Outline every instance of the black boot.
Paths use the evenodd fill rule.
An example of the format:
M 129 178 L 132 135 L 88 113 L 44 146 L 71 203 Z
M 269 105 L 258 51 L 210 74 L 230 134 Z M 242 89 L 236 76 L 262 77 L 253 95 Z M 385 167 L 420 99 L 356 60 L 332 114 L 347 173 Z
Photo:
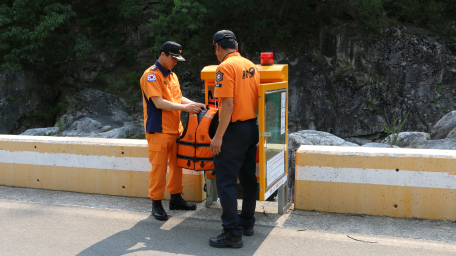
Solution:
M 235 248 L 241 248 L 243 245 L 242 237 L 238 237 L 233 235 L 227 230 L 224 229 L 220 235 L 216 237 L 211 237 L 209 241 L 210 246 L 218 248 L 224 248 L 228 247 Z
M 197 208 L 195 204 L 191 204 L 185 201 L 182 197 L 180 193 L 176 194 L 171 194 L 171 199 L 169 205 L 169 209 L 172 210 L 196 210 L 196 208 Z
M 242 225 L 240 226 L 244 229 L 243 234 L 245 236 L 250 236 L 254 235 L 254 232 L 253 227 L 249 226 L 245 226 Z
M 156 218 L 154 219 L 165 221 L 163 220 L 168 220 L 168 216 L 165 211 L 162 205 L 162 204 L 161 200 L 152 200 L 152 215 Z

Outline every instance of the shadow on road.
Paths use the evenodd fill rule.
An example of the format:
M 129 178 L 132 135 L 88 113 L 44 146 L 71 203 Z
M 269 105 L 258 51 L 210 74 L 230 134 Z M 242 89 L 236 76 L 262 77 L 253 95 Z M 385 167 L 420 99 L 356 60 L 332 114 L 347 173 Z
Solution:
M 274 227 L 263 226 L 255 227 L 255 235 L 250 237 L 243 237 L 244 247 L 240 249 L 222 248 L 214 248 L 209 246 L 209 237 L 216 236 L 221 232 L 221 221 L 206 220 L 208 221 L 189 218 L 174 217 L 167 221 L 170 223 L 155 220 L 153 216 L 150 216 L 136 224 L 131 229 L 121 231 L 101 241 L 96 243 L 79 253 L 78 256 L 93 255 L 145 255 L 154 252 L 163 252 L 175 254 L 198 255 L 246 255 L 253 255 L 267 237 Z

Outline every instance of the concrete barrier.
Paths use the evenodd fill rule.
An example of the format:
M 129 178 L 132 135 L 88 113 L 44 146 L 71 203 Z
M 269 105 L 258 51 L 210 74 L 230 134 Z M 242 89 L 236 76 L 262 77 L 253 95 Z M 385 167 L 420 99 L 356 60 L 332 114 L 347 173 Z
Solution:
M 409 218 L 419 218 L 456 221 L 456 151 L 447 150 L 375 148 L 358 147 L 305 146 L 301 146 L 297 152 L 296 161 L 295 209 L 342 213 L 363 214 Z
M 0 135 L 0 184 L 13 186 L 102 194 L 138 197 L 148 197 L 149 176 L 151 165 L 148 159 L 147 140 L 142 140 L 58 137 Z M 205 198 L 203 173 L 184 169 L 183 182 L 184 188 L 183 192 L 185 200 L 200 202 Z M 171 195 L 165 190 L 165 199 L 169 199 Z

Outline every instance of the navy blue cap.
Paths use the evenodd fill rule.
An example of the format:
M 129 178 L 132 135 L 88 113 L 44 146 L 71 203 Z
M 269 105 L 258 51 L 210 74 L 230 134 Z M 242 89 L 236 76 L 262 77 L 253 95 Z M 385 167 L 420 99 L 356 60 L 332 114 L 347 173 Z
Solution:
M 169 53 L 172 57 L 179 61 L 187 61 L 182 57 L 181 52 L 182 54 L 182 46 L 179 44 L 175 42 L 171 41 L 168 41 L 164 43 L 161 48 L 161 52 Z
M 221 31 L 216 32 L 213 38 L 213 44 L 214 44 L 222 40 L 227 39 L 232 39 L 236 40 L 236 36 L 235 35 L 232 31 L 228 30 L 221 30 Z

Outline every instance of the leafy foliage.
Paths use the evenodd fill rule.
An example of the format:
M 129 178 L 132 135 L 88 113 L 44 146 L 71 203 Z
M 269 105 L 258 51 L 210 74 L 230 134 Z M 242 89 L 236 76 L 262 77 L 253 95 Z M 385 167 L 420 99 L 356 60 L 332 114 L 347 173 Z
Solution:
M 91 37 L 93 42 L 97 45 L 103 45 L 104 49 L 111 51 L 120 45 L 119 37 L 116 28 L 119 24 L 128 23 L 131 19 L 142 16 L 142 10 L 137 0 L 113 0 L 109 1 L 99 0 L 89 0 L 77 2 L 73 6 L 74 10 L 78 13 L 78 17 L 74 22 Z M 91 7 L 88 12 L 87 6 Z
M 212 54 L 209 44 L 215 32 L 222 29 L 229 29 L 235 32 L 240 42 L 252 48 L 265 45 L 272 41 L 283 42 L 294 40 L 301 35 L 306 28 L 323 20 L 337 25 L 340 18 L 345 19 L 349 17 L 355 20 L 371 35 L 378 35 L 388 19 L 399 22 L 414 23 L 438 32 L 443 32 L 451 36 L 456 36 L 454 25 L 456 14 L 456 6 L 453 0 L 345 0 L 330 1 L 304 0 L 253 0 L 249 1 L 233 0 L 218 1 L 208 0 L 162 0 L 156 7 L 157 17 L 151 20 L 147 27 L 153 32 L 150 42 L 152 51 L 157 52 L 164 41 L 171 40 L 176 41 L 184 45 L 185 55 L 198 56 L 192 60 L 206 59 Z M 326 9 L 338 10 L 330 12 L 320 11 Z M 312 18 L 310 13 L 320 13 Z M 346 14 L 341 16 L 341 11 Z
M 320 11 L 329 7 L 349 15 L 371 34 L 378 34 L 382 27 L 382 19 L 392 19 L 400 22 L 413 23 L 456 37 L 455 23 L 456 7 L 453 0 L 344 0 L 330 1 L 308 0 L 253 0 L 249 1 L 233 0 L 216 1 L 210 0 L 160 0 L 152 10 L 156 14 L 147 25 L 152 35 L 147 43 L 153 52 L 157 52 L 164 41 L 173 40 L 181 43 L 185 46 L 184 50 L 187 55 L 198 56 L 189 62 L 207 59 L 211 55 L 210 44 L 213 34 L 220 29 L 229 29 L 236 33 L 240 42 L 250 49 L 272 45 L 272 41 L 287 42 L 301 36 L 306 28 L 326 20 L 335 24 L 348 17 Z M 95 46 L 101 46 L 109 52 L 120 50 L 124 56 L 131 56 L 137 53 L 136 49 L 121 41 L 117 29 L 119 24 L 127 24 L 144 14 L 142 8 L 137 0 L 92 0 L 82 1 L 62 0 L 0 0 L 0 54 L 2 67 L 17 70 L 26 65 L 47 68 L 53 64 L 67 62 L 88 52 Z M 133 58 L 128 58 L 129 65 L 133 65 Z M 310 13 L 317 14 L 311 17 Z
M 191 37 L 194 40 L 189 40 L 184 49 L 187 54 L 192 54 L 194 50 L 198 49 L 199 45 L 198 36 L 195 36 L 199 30 L 204 28 L 204 22 L 207 17 L 207 10 L 201 3 L 191 0 L 164 0 L 156 6 L 156 10 L 159 15 L 156 19 L 152 19 L 148 25 L 147 28 L 152 31 L 152 45 L 151 49 L 153 52 L 158 54 L 162 44 L 166 41 L 174 41 L 182 43 Z
M 385 9 L 389 10 L 391 17 L 403 22 L 412 23 L 417 23 L 420 25 L 426 26 L 430 29 L 436 31 L 443 30 L 448 30 L 448 26 L 455 17 L 450 15 L 452 14 L 445 11 L 451 9 L 451 1 L 433 0 L 429 1 L 419 0 L 404 0 L 400 1 L 394 0 L 385 0 Z
M 454 26 L 456 11 L 454 0 L 365 0 L 343 0 L 333 2 L 336 6 L 340 6 L 345 12 L 350 14 L 367 30 L 374 34 L 378 34 L 382 27 L 381 21 L 383 16 L 401 22 L 412 23 L 426 27 L 432 31 L 443 32 L 450 36 L 455 36 L 456 32 Z
M 58 102 L 57 104 L 57 108 L 59 112 L 60 115 L 64 114 L 68 109 L 70 106 L 70 102 L 66 99 L 65 98 L 62 102 Z
M 341 7 L 348 13 L 354 13 L 353 16 L 357 18 L 359 22 L 364 28 L 373 33 L 377 33 L 381 30 L 382 26 L 379 22 L 379 17 L 381 17 L 384 11 L 383 5 L 385 0 L 347 0 L 341 2 Z
M 200 60 L 212 55 L 211 45 L 212 37 L 216 31 L 223 29 L 231 29 L 244 44 L 259 44 L 259 42 L 270 42 L 272 37 L 277 40 L 291 39 L 293 33 L 300 32 L 305 23 L 301 21 L 302 17 L 306 16 L 308 12 L 307 0 L 253 0 L 249 1 L 231 0 L 222 1 L 202 0 L 163 0 L 156 7 L 158 17 L 151 20 L 147 27 L 153 32 L 151 43 L 153 52 L 157 52 L 165 41 L 172 40 L 180 43 L 185 46 L 184 52 L 188 55 L 199 56 Z
M 81 56 L 92 49 L 92 43 L 96 37 L 95 43 L 105 44 L 107 49 L 113 49 L 119 45 L 118 35 L 115 31 L 116 25 L 122 22 L 126 22 L 133 18 L 140 17 L 142 13 L 142 9 L 136 0 L 115 0 L 107 1 L 99 0 L 77 1 L 66 0 L 62 1 L 52 0 L 0 0 L 0 55 L 4 57 L 0 61 L 3 68 L 14 70 L 20 69 L 25 65 L 41 66 L 64 62 L 72 58 Z M 76 31 L 69 28 L 73 23 L 82 28 Z M 94 31 L 95 38 L 91 38 L 90 31 Z M 88 6 L 95 7 L 88 10 Z
M 13 1 L 4 1 L 0 8 L 0 53 L 4 58 L 3 67 L 15 70 L 22 68 L 24 63 L 43 63 L 49 59 L 55 61 L 61 60 L 68 55 L 65 45 L 71 45 L 73 50 L 76 44 L 73 43 L 77 37 L 81 45 L 84 44 L 84 38 L 79 38 L 75 35 L 70 35 L 62 32 L 61 28 L 69 23 L 70 19 L 76 15 L 69 4 L 65 4 L 58 1 L 42 0 L 17 0 Z M 86 48 L 79 46 L 77 51 L 83 52 Z

